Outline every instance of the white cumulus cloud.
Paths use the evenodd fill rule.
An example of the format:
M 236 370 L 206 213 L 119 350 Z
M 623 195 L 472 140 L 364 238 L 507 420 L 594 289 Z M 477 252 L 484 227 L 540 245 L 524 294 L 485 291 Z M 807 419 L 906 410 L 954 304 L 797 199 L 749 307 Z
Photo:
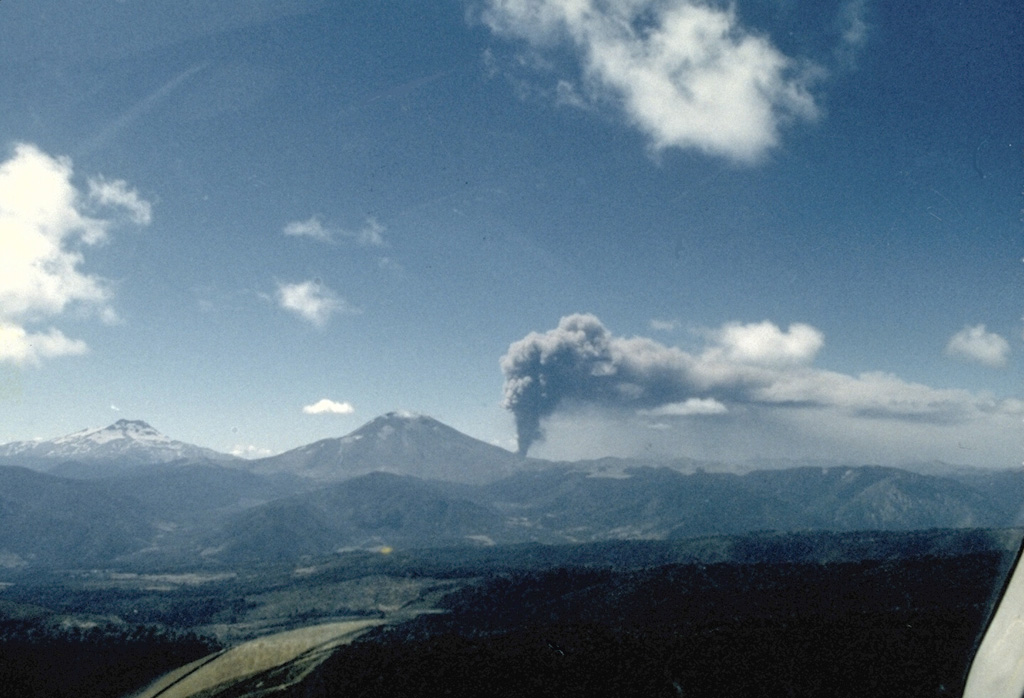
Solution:
M 719 330 L 713 333 L 718 344 L 718 348 L 726 359 L 739 363 L 748 363 L 768 365 L 795 364 L 809 363 L 813 359 L 824 344 L 824 338 L 821 332 L 809 325 L 798 323 L 792 324 L 785 333 L 777 326 L 769 321 L 747 324 L 729 323 Z
M 767 38 L 744 29 L 732 7 L 717 7 L 692 0 L 634 0 L 609 4 L 598 0 L 490 0 L 482 18 L 495 33 L 524 40 L 538 50 L 561 44 L 570 45 L 580 63 L 581 83 L 595 102 L 618 102 L 630 122 L 649 137 L 655 149 L 692 148 L 742 161 L 753 161 L 778 143 L 780 127 L 787 121 L 816 118 L 818 109 L 807 83 L 819 72 L 782 54 Z
M 312 415 L 321 414 L 339 414 L 344 415 L 353 414 L 355 411 L 354 407 L 348 402 L 338 402 L 325 398 L 313 404 L 307 405 L 302 408 L 303 413 Z
M 333 314 L 340 312 L 346 312 L 350 313 L 358 311 L 334 293 L 330 288 L 315 280 L 291 284 L 285 283 L 278 283 L 277 300 L 281 307 L 294 313 L 303 319 L 318 327 L 323 327 Z
M 30 326 L 58 317 L 73 303 L 90 308 L 106 323 L 115 320 L 117 315 L 109 303 L 112 293 L 104 279 L 83 272 L 84 249 L 105 242 L 112 226 L 122 218 L 138 225 L 148 224 L 152 216 L 150 204 L 122 180 L 91 179 L 84 193 L 73 183 L 73 168 L 70 159 L 52 157 L 31 144 L 17 144 L 10 158 L 0 164 L 0 337 L 0 360 L 19 364 L 36 363 L 43 358 L 84 353 L 88 349 L 82 340 L 69 339 L 53 326 L 39 332 Z
M 10 362 L 16 364 L 37 364 L 42 358 L 85 354 L 88 348 L 84 341 L 69 339 L 59 330 L 51 327 L 46 333 L 30 333 L 19 325 L 0 323 L 0 362 Z
M 951 357 L 979 363 L 988 367 L 998 368 L 1006 365 L 1010 351 L 1010 346 L 1007 340 L 998 334 L 987 331 L 984 323 L 971 327 L 965 327 L 951 338 L 946 347 L 946 354 Z

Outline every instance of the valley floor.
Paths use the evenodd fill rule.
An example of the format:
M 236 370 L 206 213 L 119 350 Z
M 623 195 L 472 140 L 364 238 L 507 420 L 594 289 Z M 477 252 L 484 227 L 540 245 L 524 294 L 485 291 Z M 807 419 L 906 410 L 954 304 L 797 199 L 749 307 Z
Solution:
M 1017 530 L 940 530 L 907 532 L 760 534 L 673 541 L 618 541 L 576 546 L 524 546 L 351 553 L 286 565 L 231 570 L 89 571 L 53 573 L 15 580 L 0 592 L 0 683 L 22 696 L 170 698 L 265 695 L 327 696 L 546 695 L 685 696 L 957 695 L 975 642 L 1021 537 Z

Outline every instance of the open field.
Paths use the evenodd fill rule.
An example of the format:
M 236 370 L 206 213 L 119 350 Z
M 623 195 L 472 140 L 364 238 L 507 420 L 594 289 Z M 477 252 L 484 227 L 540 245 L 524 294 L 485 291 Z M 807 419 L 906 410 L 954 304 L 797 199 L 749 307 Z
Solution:
M 231 689 L 233 695 L 239 695 L 239 684 L 251 684 L 255 690 L 266 691 L 299 681 L 329 656 L 335 648 L 350 641 L 369 628 L 381 624 L 383 620 L 359 620 L 322 624 L 278 633 L 247 642 L 196 661 L 167 674 L 137 694 L 135 698 L 188 698 L 199 695 L 210 697 L 219 695 L 224 690 Z

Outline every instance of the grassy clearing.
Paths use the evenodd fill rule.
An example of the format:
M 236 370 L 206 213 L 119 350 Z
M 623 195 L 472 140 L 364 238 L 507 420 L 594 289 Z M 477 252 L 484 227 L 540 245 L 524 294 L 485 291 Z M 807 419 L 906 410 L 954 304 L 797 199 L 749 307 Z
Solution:
M 278 633 L 247 642 L 180 668 L 160 678 L 141 692 L 136 694 L 134 698 L 188 698 L 197 694 L 216 695 L 218 686 L 227 687 L 287 665 L 292 665 L 284 675 L 289 683 L 299 680 L 324 660 L 335 647 L 351 641 L 363 631 L 385 621 L 375 619 L 327 623 Z

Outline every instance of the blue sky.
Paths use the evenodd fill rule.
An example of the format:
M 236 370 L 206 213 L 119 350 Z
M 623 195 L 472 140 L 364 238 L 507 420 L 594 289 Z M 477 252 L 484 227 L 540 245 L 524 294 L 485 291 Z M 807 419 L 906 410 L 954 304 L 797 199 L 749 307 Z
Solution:
M 672 0 L 612 4 L 545 0 L 414 3 L 223 2 L 63 3 L 0 3 L 0 420 L 0 442 L 54 436 L 127 417 L 144 419 L 174 438 L 249 455 L 276 452 L 352 430 L 382 412 L 401 408 L 429 414 L 480 439 L 550 457 L 650 454 L 732 459 L 786 455 L 894 462 L 929 460 L 1012 466 L 1021 462 L 1021 317 L 1024 96 L 1024 12 L 1017 3 L 739 2 L 733 5 Z

